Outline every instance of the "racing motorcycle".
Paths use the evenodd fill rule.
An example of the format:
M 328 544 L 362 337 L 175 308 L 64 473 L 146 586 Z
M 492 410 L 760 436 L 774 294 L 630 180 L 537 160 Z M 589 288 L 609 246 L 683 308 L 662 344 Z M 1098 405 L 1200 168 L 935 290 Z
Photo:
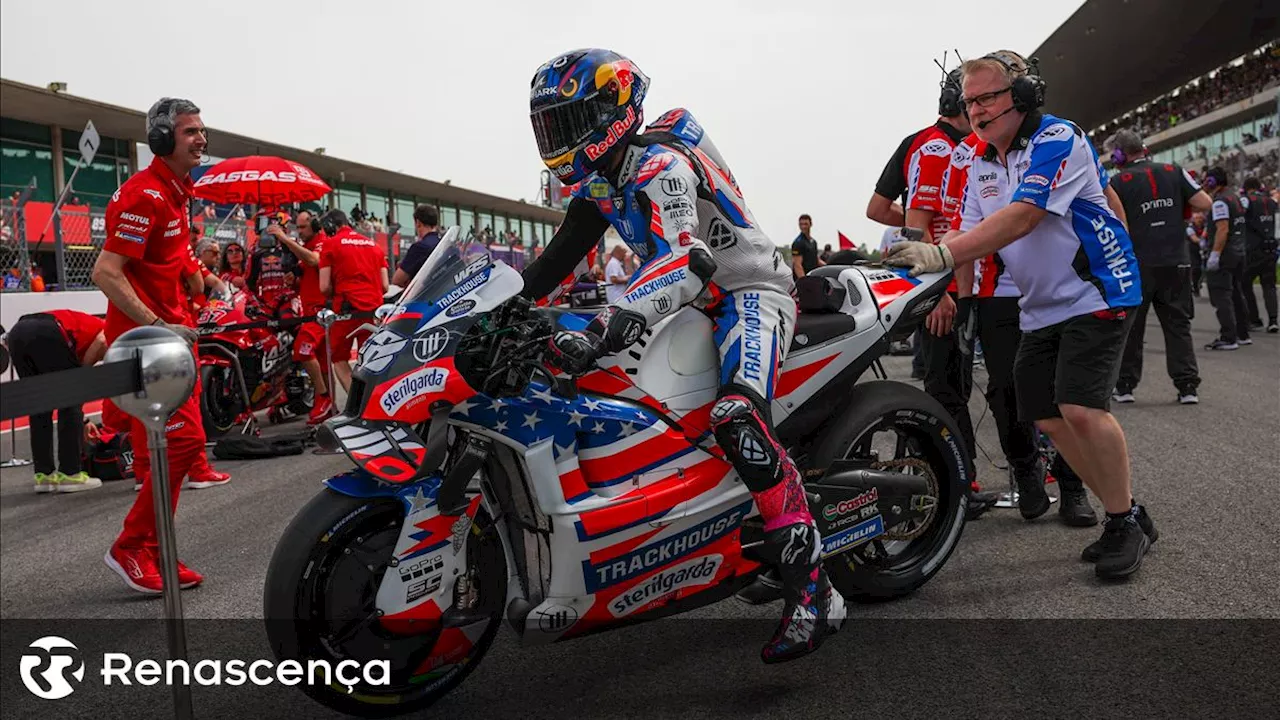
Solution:
M 763 526 L 749 492 L 712 438 L 708 418 L 719 387 L 719 361 L 708 316 L 693 308 L 680 309 L 644 333 L 629 350 L 600 360 L 597 369 L 574 382 L 547 370 L 542 357 L 556 328 L 583 328 L 590 316 L 521 299 L 522 276 L 478 245 L 460 244 L 456 228 L 450 230 L 393 307 L 384 305 L 376 331 L 362 348 L 344 412 L 320 426 L 318 444 L 345 452 L 355 467 L 324 480 L 326 487 L 293 518 L 273 553 L 263 593 L 267 635 L 279 659 L 388 660 L 388 684 L 309 686 L 304 691 L 332 709 L 368 717 L 420 711 L 457 686 L 484 656 L 504 618 L 526 645 L 562 641 L 714 603 L 770 576 L 761 556 Z M 952 418 L 926 394 L 902 382 L 856 382 L 896 338 L 909 334 L 945 291 L 949 272 L 910 278 L 902 271 L 862 264 L 819 268 L 833 312 L 800 314 L 772 407 L 778 434 L 800 467 L 823 540 L 822 556 L 833 583 L 849 600 L 872 601 L 906 596 L 936 574 L 959 542 L 964 522 L 964 495 L 972 473 Z
M 223 329 L 237 325 L 266 321 L 267 316 L 248 293 L 237 291 L 230 301 L 212 300 L 202 309 L 198 318 L 200 379 L 202 385 L 201 408 L 207 440 L 214 441 L 238 426 L 251 427 L 255 411 L 267 410 L 274 421 L 307 414 L 312 406 L 314 391 L 303 369 L 292 360 L 294 328 L 255 327 L 244 329 Z

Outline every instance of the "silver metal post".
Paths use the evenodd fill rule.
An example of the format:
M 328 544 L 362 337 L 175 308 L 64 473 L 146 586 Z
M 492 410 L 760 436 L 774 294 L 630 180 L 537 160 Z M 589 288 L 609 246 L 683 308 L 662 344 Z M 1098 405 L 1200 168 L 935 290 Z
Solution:
M 109 363 L 135 358 L 139 359 L 142 391 L 118 396 L 113 400 L 120 409 L 136 418 L 147 428 L 157 540 L 160 553 L 167 637 L 171 659 L 186 661 L 187 652 L 183 609 L 178 578 L 176 540 L 174 529 L 165 427 L 170 416 L 190 397 L 196 383 L 196 364 L 191 347 L 170 330 L 152 326 L 134 328 L 120 336 L 108 350 L 104 360 Z M 189 685 L 177 683 L 173 687 L 175 717 L 185 720 L 194 717 Z
M 323 308 L 317 312 L 317 323 L 323 328 L 325 340 L 326 360 L 326 381 L 331 402 L 336 400 L 336 392 L 334 380 L 331 334 L 331 327 L 336 319 L 336 313 L 328 308 Z M 331 455 L 344 453 L 341 449 L 327 450 L 317 447 L 312 450 L 312 454 L 319 455 Z
M 170 658 L 186 660 L 187 656 L 184 613 L 178 576 L 176 540 L 171 507 L 172 495 L 170 486 L 167 438 L 163 430 L 167 417 L 159 424 L 159 430 L 148 424 L 148 444 L 151 460 L 151 478 L 157 537 L 160 554 L 160 573 L 162 578 L 167 638 Z M 192 698 L 189 684 L 175 683 L 172 688 L 175 707 L 175 717 L 184 719 L 193 718 Z

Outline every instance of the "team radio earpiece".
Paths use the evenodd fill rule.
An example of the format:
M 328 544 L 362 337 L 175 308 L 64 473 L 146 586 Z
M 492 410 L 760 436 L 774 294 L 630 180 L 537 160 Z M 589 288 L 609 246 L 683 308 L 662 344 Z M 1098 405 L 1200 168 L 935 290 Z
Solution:
M 943 117 L 955 117 L 964 113 L 965 109 L 961 101 L 962 91 L 957 77 L 959 69 L 957 68 L 948 73 L 941 84 L 938 106 L 938 114 Z
M 147 132 L 147 139 L 148 147 L 155 156 L 166 157 L 174 152 L 176 145 L 173 126 L 169 115 L 173 102 L 172 98 L 162 98 L 156 106 L 156 116 Z
M 1010 87 L 1011 96 L 1013 101 L 1013 109 L 1018 112 L 1028 113 L 1043 106 L 1045 102 L 1046 82 L 1039 76 L 1038 67 L 1038 59 L 1034 58 L 1028 60 L 1025 72 L 1020 75 L 1006 60 L 995 54 L 991 54 L 983 57 L 999 62 L 1013 77 Z

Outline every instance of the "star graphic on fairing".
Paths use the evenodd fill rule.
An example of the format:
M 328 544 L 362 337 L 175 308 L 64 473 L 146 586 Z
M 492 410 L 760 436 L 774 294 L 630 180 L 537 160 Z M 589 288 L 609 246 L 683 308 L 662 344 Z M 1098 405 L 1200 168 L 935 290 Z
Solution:
M 465 415 L 468 414 L 470 409 L 481 406 L 479 405 L 482 403 L 465 400 L 454 406 L 453 412 L 460 413 Z
M 573 453 L 573 445 L 571 444 L 561 446 L 553 442 L 554 458 L 558 460 L 562 457 Z
M 622 422 L 620 425 L 620 436 L 625 438 L 639 431 L 635 428 L 633 424 L 629 422 Z
M 568 425 L 573 426 L 582 427 L 582 421 L 588 416 L 578 411 L 575 409 L 571 410 L 569 414 Z
M 494 430 L 500 433 L 506 432 L 508 426 L 506 420 L 499 420 L 494 426 Z
M 586 398 L 583 402 L 587 409 L 591 412 L 598 412 L 602 405 L 601 401 L 591 398 Z
M 549 404 L 555 403 L 555 400 L 549 390 L 550 389 L 539 389 L 533 391 L 532 394 L 533 398 L 540 400 Z
M 604 434 L 606 431 L 605 426 L 603 422 L 596 422 L 593 427 L 592 432 L 596 434 Z
M 523 421 L 522 426 L 536 431 L 536 424 L 542 420 L 537 415 L 535 411 L 534 413 L 526 414 Z
M 409 514 L 415 514 L 428 507 L 433 503 L 433 499 L 425 497 L 422 487 L 419 487 L 415 495 L 407 499 L 410 501 L 411 508 Z

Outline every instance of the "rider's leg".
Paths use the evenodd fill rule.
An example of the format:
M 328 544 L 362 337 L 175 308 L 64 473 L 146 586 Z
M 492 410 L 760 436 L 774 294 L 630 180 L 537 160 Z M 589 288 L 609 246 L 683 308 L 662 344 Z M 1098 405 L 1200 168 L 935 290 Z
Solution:
M 831 586 L 820 566 L 821 539 L 809 510 L 799 471 L 775 436 L 768 408 L 795 323 L 795 302 L 787 295 L 772 291 L 743 291 L 731 293 L 709 311 L 715 319 L 715 336 L 721 360 L 721 394 L 710 415 L 715 438 L 753 496 L 766 526 L 765 553 L 778 568 L 786 601 L 782 622 L 761 655 L 766 662 L 784 661 L 813 651 L 844 617 L 844 601 Z

